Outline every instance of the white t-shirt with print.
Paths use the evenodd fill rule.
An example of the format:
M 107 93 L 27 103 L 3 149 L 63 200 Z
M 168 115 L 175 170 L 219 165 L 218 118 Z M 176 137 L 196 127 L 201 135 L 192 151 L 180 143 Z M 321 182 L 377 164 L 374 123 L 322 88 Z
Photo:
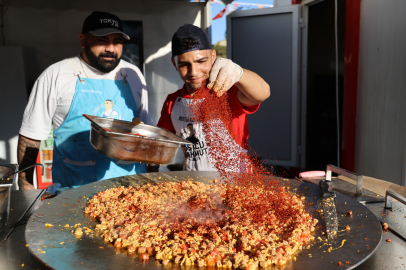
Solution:
M 73 70 L 68 58 L 49 66 L 39 77 L 34 84 L 27 106 L 25 110 L 21 127 L 19 133 L 24 136 L 36 140 L 44 140 L 48 138 L 52 122 L 56 131 L 65 120 L 69 111 L 74 95 L 78 77 L 74 75 Z M 112 71 L 108 73 L 103 73 L 90 66 L 80 59 L 79 55 L 74 58 L 82 78 L 117 80 L 123 80 L 120 70 L 124 69 L 128 83 L 131 88 L 137 106 L 138 118 L 146 124 L 152 124 L 150 116 L 148 112 L 148 97 L 145 79 L 138 67 L 123 60 L 121 60 L 119 65 Z

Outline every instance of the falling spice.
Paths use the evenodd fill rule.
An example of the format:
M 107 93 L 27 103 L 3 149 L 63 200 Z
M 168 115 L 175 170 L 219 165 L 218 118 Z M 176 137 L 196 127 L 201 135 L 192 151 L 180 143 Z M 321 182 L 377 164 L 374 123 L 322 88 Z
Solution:
M 195 93 L 193 101 L 190 105 L 191 117 L 202 124 L 205 137 L 209 149 L 209 155 L 219 173 L 226 182 L 236 184 L 240 186 L 256 185 L 276 188 L 280 185 L 278 181 L 270 181 L 269 176 L 271 176 L 270 172 L 261 164 L 261 160 L 255 152 L 247 143 L 240 141 L 234 129 L 233 119 L 238 117 L 232 109 L 231 100 L 227 92 L 220 97 L 217 97 L 216 93 L 206 87 L 205 80 Z M 247 175 L 242 174 L 236 175 L 235 172 L 247 172 Z

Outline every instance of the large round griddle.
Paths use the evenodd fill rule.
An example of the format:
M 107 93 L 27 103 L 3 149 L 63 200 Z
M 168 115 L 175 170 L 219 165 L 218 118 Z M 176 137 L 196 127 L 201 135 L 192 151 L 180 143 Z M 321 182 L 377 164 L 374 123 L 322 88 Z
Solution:
M 79 223 L 83 227 L 93 227 L 98 223 L 83 213 L 86 203 L 86 198 L 90 198 L 98 192 L 109 188 L 121 186 L 133 186 L 166 181 L 180 181 L 189 180 L 207 183 L 214 178 L 219 178 L 219 174 L 212 172 L 170 172 L 166 173 L 151 173 L 115 178 L 86 185 L 59 195 L 38 209 L 37 213 L 31 216 L 26 228 L 25 237 L 32 254 L 49 267 L 56 269 L 124 269 L 141 267 L 145 269 L 164 269 L 151 258 L 148 263 L 142 263 L 137 255 L 128 255 L 109 244 L 105 244 L 101 237 L 95 234 L 83 235 L 80 239 L 76 239 L 71 233 L 71 229 L 64 229 L 65 224 L 73 225 Z M 314 234 L 315 238 L 308 249 L 304 249 L 296 254 L 296 261 L 291 260 L 284 266 L 273 266 L 268 269 L 302 269 L 323 270 L 329 267 L 337 267 L 339 261 L 349 269 L 353 268 L 367 259 L 377 249 L 382 237 L 382 230 L 379 221 L 369 209 L 353 199 L 341 194 L 337 194 L 337 211 L 339 227 L 337 238 L 327 241 L 325 235 L 320 235 L 324 228 L 323 216 L 317 210 L 321 210 L 319 190 L 317 185 L 293 180 L 275 178 L 285 185 L 290 186 L 290 190 L 297 192 L 304 196 L 307 209 L 315 217 L 319 220 L 319 225 Z M 170 263 L 165 269 L 197 269 L 197 266 L 182 266 Z M 45 223 L 54 224 L 52 228 L 46 228 Z M 345 214 L 350 210 L 354 213 L 352 217 Z M 346 224 L 351 227 L 351 231 L 345 231 Z M 332 252 L 328 252 L 329 247 L 333 248 Z M 316 240 L 320 236 L 323 240 Z M 343 245 L 342 240 L 346 240 Z

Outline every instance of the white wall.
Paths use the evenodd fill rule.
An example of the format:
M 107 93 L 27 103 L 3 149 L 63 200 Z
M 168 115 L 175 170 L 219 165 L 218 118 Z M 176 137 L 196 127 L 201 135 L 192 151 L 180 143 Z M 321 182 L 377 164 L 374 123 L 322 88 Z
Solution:
M 404 13 L 406 9 L 406 0 L 368 0 L 361 2 L 360 46 L 358 95 L 357 114 L 356 157 L 356 172 L 398 184 L 404 185 L 402 172 L 405 165 L 404 152 L 405 145 L 406 103 L 406 17 Z
M 204 19 L 205 3 L 191 3 L 186 1 L 142 0 L 117 0 L 113 1 L 103 0 L 80 1 L 44 0 L 39 1 L 23 0 L 12 0 L 10 5 L 6 7 L 5 20 L 5 45 L 12 46 L 24 46 L 24 58 L 27 83 L 28 88 L 46 67 L 54 63 L 68 57 L 79 54 L 81 50 L 78 39 L 78 35 L 81 31 L 84 19 L 94 10 L 110 12 L 118 16 L 123 20 L 135 20 L 143 22 L 145 72 L 149 97 L 149 106 L 152 120 L 157 123 L 162 105 L 167 95 L 179 89 L 183 83 L 170 61 L 171 54 L 170 43 L 173 33 L 182 25 L 186 23 L 193 23 L 200 27 Z

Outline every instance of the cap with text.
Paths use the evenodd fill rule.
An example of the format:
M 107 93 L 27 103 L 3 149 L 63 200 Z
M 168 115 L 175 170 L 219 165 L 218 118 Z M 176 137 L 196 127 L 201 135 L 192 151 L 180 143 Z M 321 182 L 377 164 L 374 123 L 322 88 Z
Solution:
M 95 11 L 85 19 L 82 30 L 82 34 L 89 33 L 95 36 L 105 36 L 111 34 L 117 33 L 121 33 L 125 39 L 129 40 L 131 38 L 123 32 L 123 26 L 120 18 L 112 14 L 104 12 Z
M 172 38 L 172 57 L 191 51 L 197 50 L 201 50 L 212 49 L 211 43 L 205 31 L 198 27 L 190 24 L 185 24 L 178 29 L 175 33 Z M 190 46 L 186 46 L 182 41 L 185 39 L 193 39 L 196 41 L 196 45 L 191 48 Z

